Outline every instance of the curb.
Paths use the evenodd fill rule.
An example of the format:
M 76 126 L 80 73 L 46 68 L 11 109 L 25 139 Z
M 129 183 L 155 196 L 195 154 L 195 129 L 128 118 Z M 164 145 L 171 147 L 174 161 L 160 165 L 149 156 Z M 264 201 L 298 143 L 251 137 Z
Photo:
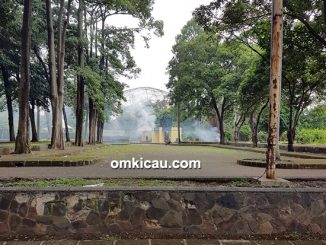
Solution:
M 71 160 L 67 161 L 57 160 L 50 161 L 46 160 L 31 160 L 27 161 L 0 161 L 0 168 L 3 167 L 65 167 L 84 166 L 96 164 L 97 160 L 83 160 L 75 161 Z
M 187 143 L 182 143 L 180 144 L 173 144 L 173 146 L 205 146 L 212 147 L 229 149 L 236 150 L 240 150 L 258 153 L 265 154 L 265 152 L 264 148 L 254 148 L 238 146 L 227 145 L 223 145 L 207 143 L 208 144 L 201 143 L 197 144 Z M 314 154 L 299 153 L 293 152 L 280 152 L 281 156 L 291 157 L 295 158 L 308 159 L 326 159 L 326 155 Z
M 290 161 L 286 162 L 287 161 L 282 161 L 281 163 L 277 163 L 276 166 L 276 168 L 281 169 L 326 169 L 326 164 L 297 164 Z M 255 159 L 243 159 L 237 161 L 237 164 L 245 166 L 254 167 L 266 168 L 266 164 L 265 160 Z

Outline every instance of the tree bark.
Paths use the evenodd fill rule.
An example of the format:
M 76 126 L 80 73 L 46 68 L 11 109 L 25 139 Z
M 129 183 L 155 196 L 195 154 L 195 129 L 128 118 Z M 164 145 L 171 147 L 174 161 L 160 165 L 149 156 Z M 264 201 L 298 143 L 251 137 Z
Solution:
M 97 125 L 97 142 L 98 144 L 102 144 L 103 142 L 104 125 L 104 124 L 103 120 L 99 117 L 98 116 Z
M 96 110 L 93 99 L 91 98 L 89 98 L 89 141 L 88 143 L 92 145 L 96 144 L 96 118 L 97 120 L 96 113 L 97 115 Z
M 64 0 L 60 0 L 60 5 L 58 19 L 57 57 L 57 77 L 55 86 L 50 87 L 57 87 L 53 91 L 53 97 L 52 115 L 52 131 L 51 144 L 50 149 L 59 149 L 64 150 L 63 128 L 62 124 L 63 118 L 63 113 L 64 87 L 64 70 L 65 48 L 65 39 L 67 27 L 69 22 L 71 6 L 71 1 L 73 0 L 68 0 L 67 14 L 62 26 L 63 15 L 64 9 Z
M 326 0 L 323 0 L 323 9 L 324 21 L 326 25 Z
M 258 115 L 257 116 L 255 111 L 252 111 L 250 114 L 249 122 L 252 134 L 252 138 L 253 148 L 258 147 L 258 135 L 260 119 L 263 112 L 266 108 L 268 105 L 268 100 L 261 108 L 258 113 Z
M 219 134 L 220 144 L 225 144 L 225 140 L 224 123 L 224 111 L 225 99 L 223 99 L 221 112 L 219 109 L 217 105 L 217 102 L 215 97 L 212 93 L 211 95 L 211 103 L 214 110 L 217 116 L 219 129 Z
M 22 26 L 21 39 L 21 63 L 20 72 L 19 95 L 19 112 L 18 131 L 15 146 L 15 154 L 29 153 L 31 152 L 29 142 L 29 104 L 30 82 L 30 65 L 31 45 L 32 23 L 32 0 L 24 0 L 23 22 Z
M 39 140 L 39 139 L 36 126 L 35 115 L 34 110 L 35 112 L 35 107 L 34 103 L 32 103 L 30 108 L 28 109 L 30 110 L 29 113 L 31 123 L 32 139 L 31 141 L 34 142 L 38 142 Z
M 40 126 L 41 128 L 40 121 L 40 108 L 38 105 L 37 110 L 37 132 L 39 140 L 41 139 L 41 134 L 40 136 L 41 132 L 41 130 Z
M 177 106 L 177 121 L 178 137 L 178 142 L 176 143 L 180 144 L 181 143 L 181 139 L 180 124 L 180 103 L 178 103 Z
M 251 135 L 252 143 L 254 148 L 258 147 L 258 121 L 256 113 L 256 111 L 252 111 L 250 114 L 249 119 L 249 123 L 251 131 Z
M 290 152 L 294 152 L 294 145 L 295 133 L 295 129 L 293 128 L 289 128 L 287 133 L 288 145 L 288 151 Z
M 269 131 L 268 140 L 268 148 L 266 154 L 266 179 L 275 179 L 276 155 L 277 149 L 278 143 L 277 145 L 279 130 L 279 117 L 281 89 L 282 67 L 282 59 L 283 37 L 283 0 L 273 0 L 272 24 L 271 65 L 270 85 L 269 106 L 269 118 L 268 133 Z
M 49 69 L 50 91 L 50 96 L 52 112 L 52 117 L 54 116 L 55 106 L 56 108 L 58 98 L 57 97 L 56 71 L 55 52 L 54 33 L 53 26 L 52 13 L 51 0 L 46 0 L 46 7 L 47 25 L 48 41 L 47 39 L 48 45 L 48 65 Z M 52 131 L 50 135 L 51 139 L 51 147 L 53 146 L 52 133 Z M 49 123 L 49 116 L 50 115 L 46 114 L 47 118 L 47 124 L 50 124 Z M 52 125 L 54 125 L 54 119 L 52 119 Z M 48 129 L 50 129 L 49 125 L 48 125 Z
M 76 126 L 75 145 L 78 146 L 83 146 L 83 130 L 84 108 L 84 78 L 80 73 L 77 77 L 77 91 L 76 122 Z M 78 36 L 79 40 L 78 49 L 78 65 L 82 70 L 84 67 L 84 48 L 82 44 L 83 32 L 83 13 L 85 10 L 84 6 L 84 2 L 85 1 L 81 0 L 79 1 L 78 16 Z
M 67 116 L 65 108 L 65 106 L 63 106 L 63 115 L 65 127 L 65 130 L 66 142 L 70 142 L 70 138 L 69 127 L 68 123 Z
M 48 132 L 48 139 L 51 139 L 51 132 L 50 117 L 50 112 L 46 111 L 45 113 L 46 119 L 47 128 Z
M 245 114 L 243 113 L 241 113 L 240 117 L 237 119 L 236 117 L 235 121 L 234 130 L 234 134 L 233 139 L 234 137 L 234 143 L 237 144 L 239 140 L 240 130 L 245 120 Z
M 85 105 L 86 109 L 86 114 L 84 129 L 84 133 L 83 131 L 84 135 L 84 139 L 88 138 L 87 137 L 89 125 L 88 126 L 89 120 L 89 108 L 88 104 Z M 85 101 L 88 101 L 87 97 Z
M 12 95 L 12 87 L 9 80 L 10 75 L 4 66 L 1 66 L 4 84 L 4 86 L 6 101 L 8 116 L 9 134 L 9 141 L 15 141 L 14 122 L 13 114 Z

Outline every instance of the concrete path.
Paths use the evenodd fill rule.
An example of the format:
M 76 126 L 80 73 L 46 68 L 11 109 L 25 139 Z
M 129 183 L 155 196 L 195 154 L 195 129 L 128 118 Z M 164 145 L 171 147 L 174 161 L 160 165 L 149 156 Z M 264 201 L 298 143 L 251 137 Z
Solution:
M 182 240 L 122 240 L 100 241 L 69 241 L 65 240 L 57 241 L 20 241 L 0 242 L 0 244 L 7 245 L 69 245 L 243 245 L 304 245 L 325 245 L 326 241 L 259 241 L 237 240 L 189 240 L 184 239 Z
M 265 158 L 264 154 L 255 152 L 250 152 L 241 150 L 227 149 L 203 146 L 192 146 L 138 145 L 112 145 L 113 152 L 124 152 L 122 153 L 113 153 L 103 162 L 91 166 L 75 167 L 34 167 L 0 168 L 0 178 L 9 178 L 13 177 L 22 178 L 54 178 L 63 177 L 67 178 L 71 177 L 90 178 L 144 178 L 148 177 L 161 178 L 213 178 L 236 177 L 258 177 L 264 175 L 264 169 L 251 167 L 241 166 L 236 163 L 237 159 L 254 158 Z M 167 160 L 171 162 L 174 160 L 201 160 L 201 169 L 181 170 L 137 170 L 133 169 L 129 170 L 113 170 L 110 165 L 111 160 L 130 160 L 133 156 L 137 159 L 142 158 L 146 160 Z M 277 169 L 277 176 L 282 178 L 293 177 L 303 177 L 326 178 L 326 170 L 321 170 Z M 297 162 L 314 163 L 326 163 L 326 159 L 296 159 Z M 289 159 L 293 160 L 293 158 L 284 157 L 283 159 Z

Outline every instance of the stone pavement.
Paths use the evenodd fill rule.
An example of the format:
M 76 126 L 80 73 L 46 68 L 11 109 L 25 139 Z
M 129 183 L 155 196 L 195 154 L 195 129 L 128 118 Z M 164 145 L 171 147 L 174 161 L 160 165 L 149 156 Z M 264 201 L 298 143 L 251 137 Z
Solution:
M 77 241 L 70 241 L 66 240 L 56 241 L 18 241 L 0 242 L 0 244 L 7 245 L 243 245 L 303 245 L 325 245 L 326 241 L 279 241 L 271 240 L 273 241 L 259 241 L 237 240 L 194 240 L 190 239 L 176 240 L 178 239 L 170 240 L 154 240 L 148 239 L 150 240 L 109 240 L 105 241 L 101 240 Z
M 123 154 L 111 154 L 106 161 L 89 166 L 73 167 L 19 167 L 13 168 L 5 167 L 1 168 L 0 174 L 0 178 L 55 178 L 59 177 L 64 178 L 167 178 L 165 177 L 174 178 L 215 178 L 238 177 L 256 177 L 264 175 L 264 168 L 240 166 L 235 162 L 239 159 L 254 158 L 265 158 L 264 154 L 256 152 L 250 152 L 241 150 L 216 148 L 217 147 L 197 146 L 135 145 L 112 145 L 113 152 L 123 151 Z M 201 169 L 173 170 L 145 170 L 143 169 L 115 170 L 110 167 L 111 160 L 131 160 L 133 156 L 137 159 L 143 157 L 144 160 L 167 160 L 171 162 L 174 160 L 201 160 Z M 326 169 L 321 170 L 309 169 L 277 169 L 276 173 L 278 177 L 284 178 L 295 177 L 306 178 L 304 177 L 322 178 L 326 178 Z M 326 159 L 295 159 L 299 163 L 317 163 L 326 164 Z M 289 159 L 293 160 L 293 158 L 284 157 L 283 159 Z

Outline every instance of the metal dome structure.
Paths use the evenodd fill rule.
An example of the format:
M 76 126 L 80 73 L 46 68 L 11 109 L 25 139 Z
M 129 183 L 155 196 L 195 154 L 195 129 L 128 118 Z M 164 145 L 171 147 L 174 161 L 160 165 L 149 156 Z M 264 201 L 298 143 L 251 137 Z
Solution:
M 167 98 L 168 92 L 160 89 L 149 87 L 137 87 L 139 88 L 128 89 L 124 91 L 124 97 L 125 95 L 127 102 L 126 100 L 125 105 L 128 105 L 138 103 L 156 103 L 154 102 L 159 101 L 166 100 Z

